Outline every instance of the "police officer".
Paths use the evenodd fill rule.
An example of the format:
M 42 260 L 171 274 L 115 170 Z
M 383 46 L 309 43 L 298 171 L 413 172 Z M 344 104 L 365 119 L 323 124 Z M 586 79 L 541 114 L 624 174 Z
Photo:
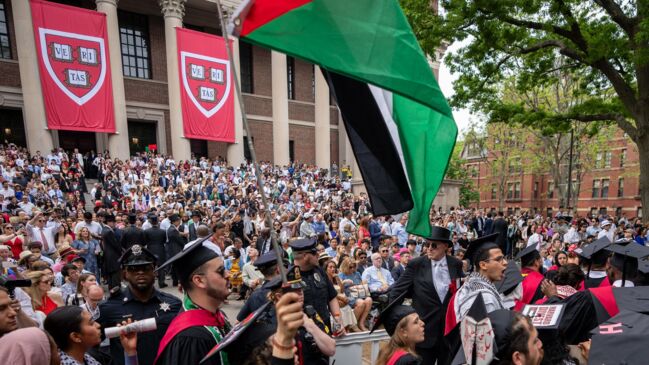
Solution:
M 138 334 L 137 349 L 139 365 L 148 365 L 153 364 L 159 344 L 173 318 L 177 315 L 181 307 L 181 301 L 172 295 L 164 293 L 155 289 L 154 284 L 156 277 L 154 272 L 156 265 L 156 256 L 140 244 L 135 244 L 119 259 L 123 277 L 129 286 L 114 295 L 99 307 L 100 317 L 96 320 L 103 328 L 112 327 L 126 319 L 141 320 L 155 317 L 157 326 L 155 331 Z M 112 358 L 115 364 L 124 364 L 124 352 L 118 338 L 110 340 L 110 350 Z
M 304 301 L 305 309 L 309 306 L 313 307 L 322 319 L 327 327 L 331 329 L 334 334 L 337 329 L 342 332 L 344 328 L 340 314 L 340 308 L 336 297 L 337 293 L 334 287 L 323 270 L 318 266 L 318 256 L 316 248 L 316 240 L 312 238 L 307 238 L 303 239 L 297 239 L 290 243 L 293 253 L 293 262 L 295 266 L 299 267 L 302 278 L 306 285 L 304 289 Z M 336 322 L 334 329 L 329 321 L 330 315 L 333 316 Z
M 264 276 L 264 281 L 261 286 L 254 290 L 244 304 L 237 316 L 237 321 L 241 322 L 251 313 L 268 301 L 268 293 L 271 291 L 268 285 L 271 280 L 278 275 L 276 254 L 274 250 L 266 253 L 261 256 L 252 264 L 259 269 Z
M 288 269 L 287 276 L 287 285 L 283 284 L 279 275 L 269 282 L 267 286 L 271 292 L 270 297 L 273 303 L 277 303 L 283 294 L 289 292 L 297 293 L 305 303 L 304 310 L 304 325 L 298 329 L 296 339 L 299 343 L 297 356 L 298 355 L 301 364 L 329 365 L 329 357 L 335 355 L 336 343 L 331 336 L 330 328 L 326 325 L 323 318 L 311 305 L 307 305 L 305 296 L 307 284 L 302 280 L 301 271 L 296 265 Z

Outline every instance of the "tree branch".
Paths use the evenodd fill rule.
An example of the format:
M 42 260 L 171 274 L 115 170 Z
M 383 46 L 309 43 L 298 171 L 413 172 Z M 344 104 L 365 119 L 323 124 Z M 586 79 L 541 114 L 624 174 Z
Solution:
M 615 121 L 621 129 L 623 129 L 634 141 L 637 134 L 638 130 L 634 125 L 630 123 L 624 115 L 617 113 L 603 113 L 601 114 L 597 114 L 587 115 L 589 114 L 570 115 L 569 118 L 576 121 L 582 122 L 605 121 Z
M 636 27 L 638 20 L 637 18 L 631 18 L 627 16 L 619 5 L 613 0 L 594 0 L 594 2 L 602 7 L 606 11 L 613 21 L 619 25 L 627 34 L 630 40 L 633 41 L 636 31 Z

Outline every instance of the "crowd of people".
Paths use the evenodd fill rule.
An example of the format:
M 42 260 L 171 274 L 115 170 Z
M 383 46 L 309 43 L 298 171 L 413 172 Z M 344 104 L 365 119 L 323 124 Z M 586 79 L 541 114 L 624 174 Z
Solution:
M 512 214 L 457 207 L 446 211 L 431 209 L 431 235 L 422 238 L 407 233 L 408 214 L 381 217 L 373 216 L 369 197 L 352 193 L 349 169 L 334 166 L 329 170 L 306 165 L 275 166 L 262 162 L 263 191 L 259 191 L 253 165 L 229 166 L 225 161 L 203 158 L 181 161 L 150 152 L 137 154 L 127 161 L 111 158 L 109 151 L 99 154 L 54 150 L 44 156 L 13 145 L 0 145 L 0 254 L 3 284 L 0 288 L 0 353 L 11 353 L 14 363 L 111 364 L 226 364 L 327 364 L 336 351 L 335 338 L 384 326 L 391 339 L 383 347 L 376 364 L 452 364 L 462 352 L 459 330 L 475 306 L 483 305 L 491 320 L 498 348 L 493 364 L 580 364 L 588 360 L 590 344 L 588 332 L 601 324 L 584 294 L 601 287 L 645 286 L 647 229 L 640 219 L 602 215 L 579 217 L 566 210 L 549 217 L 530 212 Z M 528 318 L 519 314 L 528 304 L 549 305 L 565 304 L 562 323 L 553 331 L 535 329 Z M 124 330 L 118 338 L 106 338 L 105 327 L 124 326 L 151 318 L 156 320 L 156 329 L 136 334 Z M 230 301 L 244 301 L 238 317 L 228 319 L 220 309 Z M 517 333 L 530 343 L 499 338 L 499 333 Z M 170 285 L 179 289 L 176 296 L 160 290 Z

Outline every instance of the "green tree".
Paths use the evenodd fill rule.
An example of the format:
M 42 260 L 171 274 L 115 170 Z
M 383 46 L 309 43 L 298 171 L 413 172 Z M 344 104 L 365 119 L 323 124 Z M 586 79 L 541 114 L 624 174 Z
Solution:
M 601 121 L 616 123 L 637 146 L 639 154 L 640 192 L 643 206 L 649 206 L 649 0 L 630 0 L 622 2 L 613 0 L 578 1 L 574 0 L 442 0 L 440 5 L 445 10 L 438 12 L 429 6 L 429 0 L 402 0 L 402 5 L 425 52 L 432 54 L 442 42 L 464 41 L 467 45 L 454 54 L 449 54 L 446 59 L 451 71 L 460 75 L 454 86 L 455 94 L 451 100 L 452 106 L 466 106 L 485 113 L 490 120 L 513 122 L 534 126 L 539 129 L 567 131 L 574 122 L 586 123 Z M 539 84 L 551 84 L 556 82 L 555 69 L 569 70 L 580 79 L 578 93 L 584 97 L 560 112 L 544 109 L 531 112 L 519 104 L 502 102 L 503 82 L 512 79 L 519 91 L 527 91 Z
M 458 141 L 455 146 L 447 169 L 446 176 L 447 179 L 457 180 L 461 182 L 459 204 L 464 207 L 468 207 L 473 203 L 478 201 L 480 197 L 478 192 L 475 188 L 469 172 L 464 166 L 466 161 L 461 156 L 464 145 L 464 141 Z

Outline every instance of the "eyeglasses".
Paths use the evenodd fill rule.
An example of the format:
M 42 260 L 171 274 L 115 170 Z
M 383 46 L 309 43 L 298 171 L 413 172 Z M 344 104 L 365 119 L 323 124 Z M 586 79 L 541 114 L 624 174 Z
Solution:
M 389 251 L 387 250 L 380 250 L 381 253 L 385 253 Z
M 499 256 L 495 258 L 492 258 L 484 260 L 485 261 L 495 261 L 501 263 L 505 260 L 505 256 Z
M 39 283 L 43 284 L 52 285 L 53 283 L 53 281 L 51 280 L 47 281 L 42 281 Z
M 7 226 L 6 228 L 5 226 L 5 230 L 11 230 L 15 229 L 11 226 Z

